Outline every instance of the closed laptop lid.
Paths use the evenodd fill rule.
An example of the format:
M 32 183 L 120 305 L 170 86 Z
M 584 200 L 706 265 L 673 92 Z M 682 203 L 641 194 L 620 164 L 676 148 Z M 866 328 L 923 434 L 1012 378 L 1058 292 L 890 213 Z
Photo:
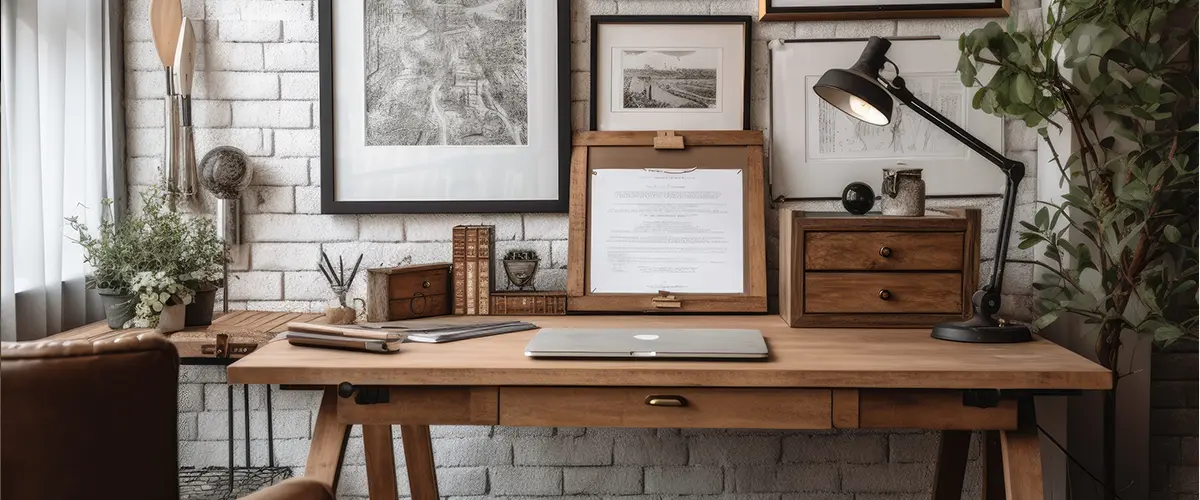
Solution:
M 564 357 L 673 358 L 730 358 L 745 359 L 766 358 L 768 349 L 760 331 L 747 329 L 635 329 L 589 328 L 542 328 L 526 346 L 526 355 L 532 357 Z

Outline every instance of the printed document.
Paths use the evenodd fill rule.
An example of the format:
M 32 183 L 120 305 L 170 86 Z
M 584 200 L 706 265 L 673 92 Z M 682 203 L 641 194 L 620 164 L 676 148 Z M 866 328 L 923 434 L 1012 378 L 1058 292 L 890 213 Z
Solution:
M 744 180 L 741 169 L 648 169 L 595 169 L 591 178 L 589 269 L 589 287 L 591 293 L 735 293 L 744 293 Z

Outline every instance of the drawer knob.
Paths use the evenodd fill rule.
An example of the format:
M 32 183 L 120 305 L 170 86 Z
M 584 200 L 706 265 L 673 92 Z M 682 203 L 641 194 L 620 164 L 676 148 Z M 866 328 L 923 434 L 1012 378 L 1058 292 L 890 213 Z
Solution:
M 428 288 L 431 286 L 431 282 L 427 280 L 422 282 L 422 288 Z
M 688 405 L 687 399 L 681 396 L 675 395 L 652 395 L 646 397 L 645 404 L 652 406 L 667 407 L 683 407 Z
M 881 289 L 879 293 L 879 298 L 886 301 L 891 299 L 892 298 L 892 294 L 889 290 L 885 289 Z
M 885 258 L 888 258 L 892 256 L 893 252 L 893 251 L 889 246 L 885 246 L 879 249 L 879 255 Z

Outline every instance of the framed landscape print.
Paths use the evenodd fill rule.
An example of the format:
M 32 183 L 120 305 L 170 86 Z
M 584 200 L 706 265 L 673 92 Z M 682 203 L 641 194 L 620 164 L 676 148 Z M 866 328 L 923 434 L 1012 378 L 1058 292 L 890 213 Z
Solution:
M 759 17 L 761 21 L 845 20 L 854 19 L 922 18 L 967 17 L 1005 17 L 1009 15 L 1010 0 L 806 0 L 760 0 Z
M 600 131 L 659 130 L 743 130 L 749 128 L 750 16 L 593 16 L 591 30 L 590 129 Z
M 321 108 L 321 209 L 323 213 L 565 212 L 568 208 L 570 145 L 570 0 L 319 0 Z

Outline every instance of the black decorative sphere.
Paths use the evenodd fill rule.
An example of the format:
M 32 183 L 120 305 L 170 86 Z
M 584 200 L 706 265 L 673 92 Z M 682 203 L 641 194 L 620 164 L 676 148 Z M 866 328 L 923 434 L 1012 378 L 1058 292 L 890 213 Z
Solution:
M 842 194 L 842 203 L 845 209 L 851 214 L 860 215 L 867 213 L 873 208 L 875 201 L 875 194 L 872 188 L 868 184 L 861 182 L 853 182 L 846 186 Z

